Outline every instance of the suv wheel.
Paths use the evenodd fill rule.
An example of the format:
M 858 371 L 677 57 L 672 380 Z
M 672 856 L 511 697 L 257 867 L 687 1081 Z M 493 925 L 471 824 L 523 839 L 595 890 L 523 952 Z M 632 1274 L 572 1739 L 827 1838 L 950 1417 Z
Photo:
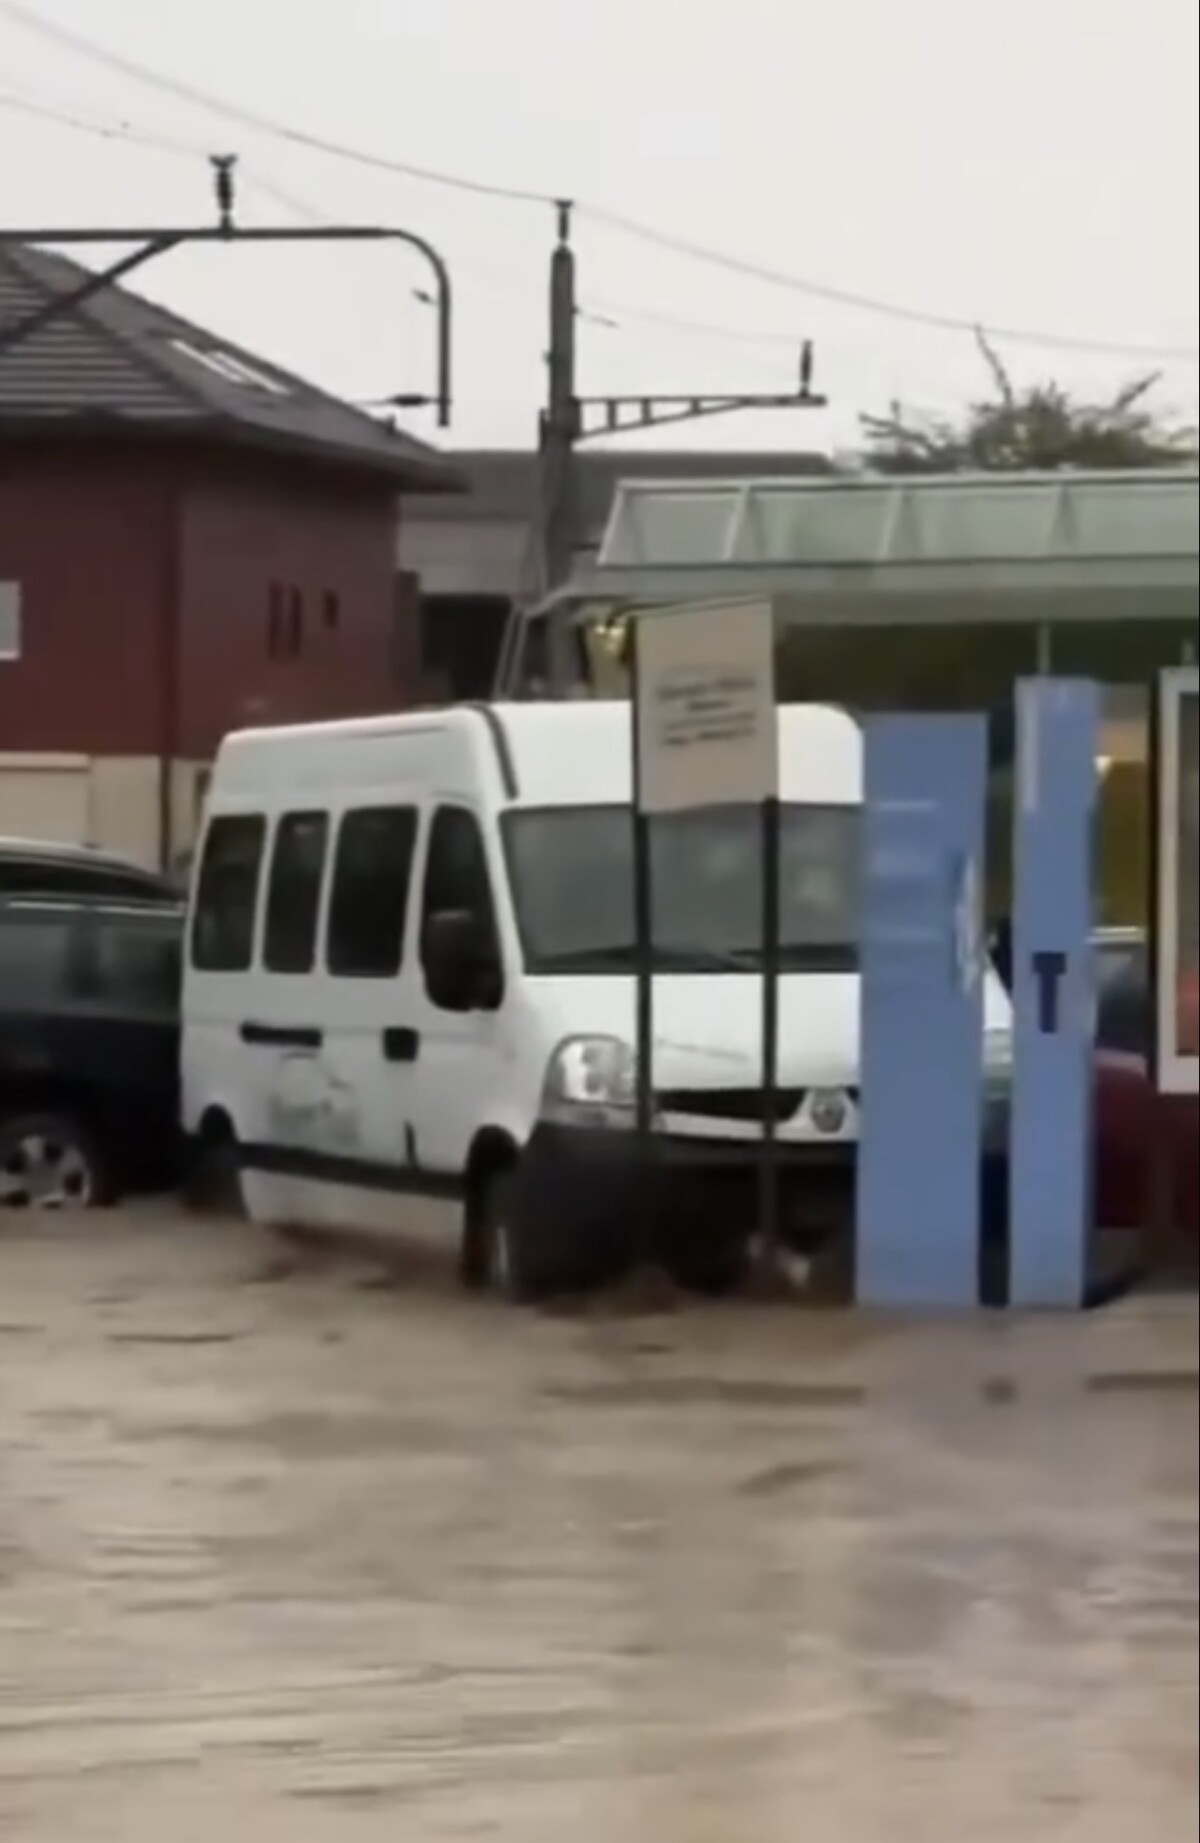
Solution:
M 0 1209 L 49 1210 L 84 1210 L 99 1207 L 109 1200 L 109 1191 L 99 1150 L 86 1128 L 66 1114 L 37 1113 L 0 1119 Z

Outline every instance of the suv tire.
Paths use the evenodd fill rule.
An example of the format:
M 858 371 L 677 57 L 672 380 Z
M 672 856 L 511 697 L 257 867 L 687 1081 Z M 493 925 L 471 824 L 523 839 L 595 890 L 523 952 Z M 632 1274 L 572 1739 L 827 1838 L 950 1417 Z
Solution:
M 87 1127 L 67 1111 L 39 1110 L 0 1117 L 0 1209 L 83 1210 L 102 1207 L 114 1201 L 114 1187 L 98 1144 Z

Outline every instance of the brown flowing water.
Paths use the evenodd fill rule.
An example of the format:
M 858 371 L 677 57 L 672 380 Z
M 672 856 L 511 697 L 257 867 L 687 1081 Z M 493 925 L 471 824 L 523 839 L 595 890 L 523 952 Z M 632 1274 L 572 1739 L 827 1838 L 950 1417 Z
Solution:
M 401 1268 L 265 1243 L 251 1230 L 148 1213 L 0 1232 L 0 1836 L 8 1843 L 377 1843 L 1013 1843 L 1180 1843 L 1197 1833 L 1197 1314 L 1194 1299 L 1137 1304 L 1104 1318 L 903 1327 L 755 1305 L 537 1318 L 455 1296 L 446 1259 L 418 1250 Z

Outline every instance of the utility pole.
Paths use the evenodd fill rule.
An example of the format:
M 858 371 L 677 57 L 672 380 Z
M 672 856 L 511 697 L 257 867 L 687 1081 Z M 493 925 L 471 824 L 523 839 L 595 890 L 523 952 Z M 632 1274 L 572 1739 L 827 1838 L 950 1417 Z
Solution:
M 677 424 L 744 410 L 808 410 L 826 407 L 827 398 L 814 392 L 814 350 L 810 341 L 800 341 L 797 388 L 781 393 L 697 392 L 581 397 L 576 388 L 577 269 L 572 240 L 572 205 L 564 199 L 555 204 L 557 235 L 550 267 L 548 379 L 547 404 L 540 417 L 537 497 L 534 518 L 543 594 L 560 588 L 569 580 L 579 542 L 576 454 L 583 441 Z M 547 671 L 552 691 L 561 695 L 573 681 L 572 637 L 562 622 L 552 622 Z
M 557 241 L 551 258 L 549 308 L 548 401 L 540 423 L 539 513 L 542 537 L 545 588 L 556 588 L 570 576 L 576 539 L 576 503 L 573 458 L 579 435 L 579 406 L 576 394 L 576 263 L 571 241 L 572 206 L 567 200 L 557 203 Z
M 401 242 L 418 251 L 434 274 L 437 323 L 436 383 L 431 394 L 407 394 L 386 399 L 391 406 L 407 408 L 434 406 L 440 428 L 449 426 L 452 411 L 451 332 L 452 298 L 450 277 L 444 258 L 426 239 L 405 229 L 365 225 L 243 227 L 236 222 L 236 159 L 224 155 L 212 157 L 216 220 L 213 224 L 189 227 L 56 227 L 0 228 L 0 245 L 34 244 L 64 247 L 134 245 L 128 254 L 13 321 L 0 326 L 0 364 L 19 345 L 148 262 L 180 246 L 202 244 L 291 244 Z

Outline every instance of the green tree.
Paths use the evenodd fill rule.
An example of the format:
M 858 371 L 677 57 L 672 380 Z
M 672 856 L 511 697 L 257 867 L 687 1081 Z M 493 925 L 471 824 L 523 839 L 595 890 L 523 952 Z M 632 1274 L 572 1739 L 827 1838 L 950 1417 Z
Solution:
M 1159 374 L 1144 375 L 1124 385 L 1109 402 L 1093 403 L 1076 400 L 1053 381 L 1019 387 L 985 335 L 978 333 L 977 342 L 991 379 L 991 394 L 969 406 L 957 421 L 911 412 L 895 403 L 885 416 L 864 416 L 865 460 L 872 471 L 896 476 L 969 472 L 1133 470 L 1194 463 L 1197 457 L 1197 432 L 1158 416 L 1149 402 Z

